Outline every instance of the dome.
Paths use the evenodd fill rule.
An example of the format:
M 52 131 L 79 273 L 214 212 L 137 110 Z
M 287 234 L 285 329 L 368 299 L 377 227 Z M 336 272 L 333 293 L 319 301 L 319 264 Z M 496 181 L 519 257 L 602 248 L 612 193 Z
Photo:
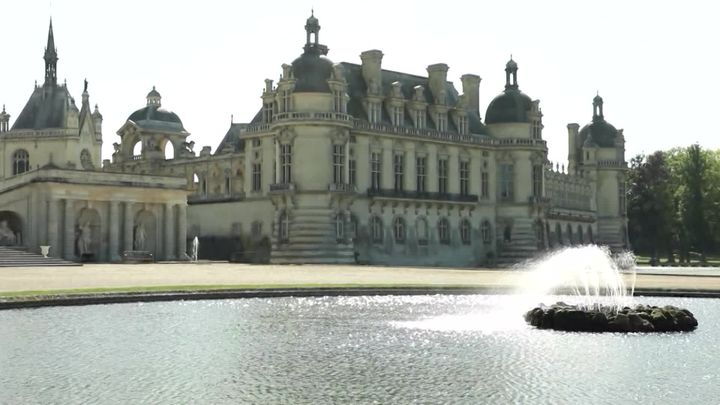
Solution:
M 527 114 L 531 109 L 532 105 L 531 98 L 517 89 L 513 88 L 508 88 L 502 93 L 494 98 L 489 105 L 485 117 L 486 124 L 503 123 L 525 123 L 529 122 Z
M 333 62 L 326 57 L 310 49 L 302 55 L 292 62 L 293 74 L 296 81 L 294 89 L 295 92 L 331 92 L 327 80 L 331 78 L 333 70 Z
M 608 147 L 616 147 L 615 142 L 618 135 L 618 130 L 612 125 L 601 118 L 597 117 L 589 124 L 584 126 L 579 133 L 581 140 L 583 140 L 583 145 L 589 146 Z
M 507 63 L 506 65 L 506 69 L 509 70 L 517 70 L 518 68 L 518 66 L 516 62 L 511 58 Z
M 151 127 L 155 129 L 164 129 L 185 131 L 181 119 L 177 116 L 179 115 L 153 105 L 151 106 L 147 106 L 134 112 L 128 117 L 128 121 L 132 121 L 142 127 Z

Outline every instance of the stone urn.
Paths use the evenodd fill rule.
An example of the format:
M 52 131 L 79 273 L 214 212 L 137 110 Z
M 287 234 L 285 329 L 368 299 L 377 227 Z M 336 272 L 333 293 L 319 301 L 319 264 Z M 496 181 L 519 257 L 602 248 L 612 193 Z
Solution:
M 43 256 L 43 258 L 48 258 L 49 251 L 51 246 L 47 245 L 43 245 L 41 246 L 40 247 L 41 253 Z

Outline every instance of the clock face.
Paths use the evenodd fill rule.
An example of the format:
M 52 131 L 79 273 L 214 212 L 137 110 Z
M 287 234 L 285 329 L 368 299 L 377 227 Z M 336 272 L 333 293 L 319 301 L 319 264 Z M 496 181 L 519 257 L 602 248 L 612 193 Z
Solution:
M 83 149 L 81 152 L 80 157 L 81 164 L 83 168 L 87 170 L 91 170 L 95 168 L 94 167 L 91 154 L 90 153 L 87 149 Z

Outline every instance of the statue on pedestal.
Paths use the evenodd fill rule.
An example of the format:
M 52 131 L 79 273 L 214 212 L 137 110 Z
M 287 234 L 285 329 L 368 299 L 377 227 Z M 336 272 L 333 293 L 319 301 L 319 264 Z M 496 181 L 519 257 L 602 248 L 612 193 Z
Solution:
M 85 222 L 84 224 L 79 227 L 79 232 L 76 240 L 78 251 L 81 257 L 84 255 L 92 254 L 91 246 L 92 242 L 92 231 L 89 222 Z
M 136 226 L 135 231 L 135 235 L 134 242 L 133 246 L 136 251 L 141 251 L 145 249 L 146 235 L 144 225 L 141 223 Z

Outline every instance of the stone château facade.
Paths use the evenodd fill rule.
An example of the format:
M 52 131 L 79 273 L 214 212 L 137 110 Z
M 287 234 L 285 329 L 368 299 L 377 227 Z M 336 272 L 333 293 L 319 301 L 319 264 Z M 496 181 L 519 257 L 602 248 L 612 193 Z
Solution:
M 568 124 L 570 158 L 567 167 L 553 167 L 548 161 L 539 102 L 519 91 L 517 62 L 510 60 L 505 67 L 506 88 L 490 102 L 482 120 L 479 95 L 480 77 L 469 73 L 461 77 L 461 94 L 447 78 L 448 66 L 441 63 L 427 66 L 427 77 L 387 70 L 382 65 L 383 53 L 377 49 L 360 53 L 360 63 L 334 63 L 327 58 L 328 48 L 319 42 L 320 22 L 313 15 L 307 20 L 304 52 L 290 64 L 283 64 L 279 82 L 266 79 L 259 111 L 249 123 L 233 123 L 214 152 L 206 146 L 197 154 L 179 116 L 162 108 L 161 94 L 154 88 L 147 96 L 145 106 L 133 112 L 119 131 L 112 160 L 99 167 L 101 114 L 90 111 L 86 92 L 79 112 L 64 86 L 53 85 L 50 99 L 44 85 L 36 89 L 30 101 L 41 98 L 48 109 L 68 115 L 62 124 L 34 125 L 32 129 L 17 128 L 25 110 L 9 131 L 7 112 L 0 115 L 3 179 L 0 183 L 0 215 L 14 214 L 14 231 L 34 236 L 28 247 L 54 242 L 50 232 L 34 229 L 35 214 L 52 216 L 48 196 L 41 191 L 27 198 L 41 207 L 24 211 L 25 201 L 12 205 L 7 198 L 35 186 L 29 178 L 44 170 L 60 171 L 59 177 L 82 170 L 93 176 L 130 179 L 99 200 L 77 200 L 76 206 L 98 206 L 100 233 L 108 240 L 98 258 L 113 261 L 127 246 L 114 240 L 128 235 L 112 236 L 112 221 L 119 221 L 118 208 L 131 193 L 135 199 L 124 221 L 137 220 L 139 207 L 152 213 L 154 232 L 150 238 L 160 258 L 183 258 L 186 241 L 196 236 L 201 240 L 200 257 L 283 263 L 354 263 L 465 266 L 511 263 L 561 245 L 588 243 L 606 244 L 616 249 L 627 247 L 624 190 L 626 171 L 623 133 L 605 121 L 601 97 L 594 97 L 592 122 L 581 129 L 578 124 Z M 24 174 L 13 169 L 22 164 L 18 154 L 39 138 Z M 66 142 L 69 156 L 53 156 L 52 142 Z M 55 126 L 68 133 L 57 139 L 43 135 Z M 163 189 L 151 199 L 142 193 L 155 187 Z M 80 190 L 107 186 L 77 183 Z M 169 147 L 174 158 L 165 159 Z M 71 175 L 65 183 L 75 185 Z

